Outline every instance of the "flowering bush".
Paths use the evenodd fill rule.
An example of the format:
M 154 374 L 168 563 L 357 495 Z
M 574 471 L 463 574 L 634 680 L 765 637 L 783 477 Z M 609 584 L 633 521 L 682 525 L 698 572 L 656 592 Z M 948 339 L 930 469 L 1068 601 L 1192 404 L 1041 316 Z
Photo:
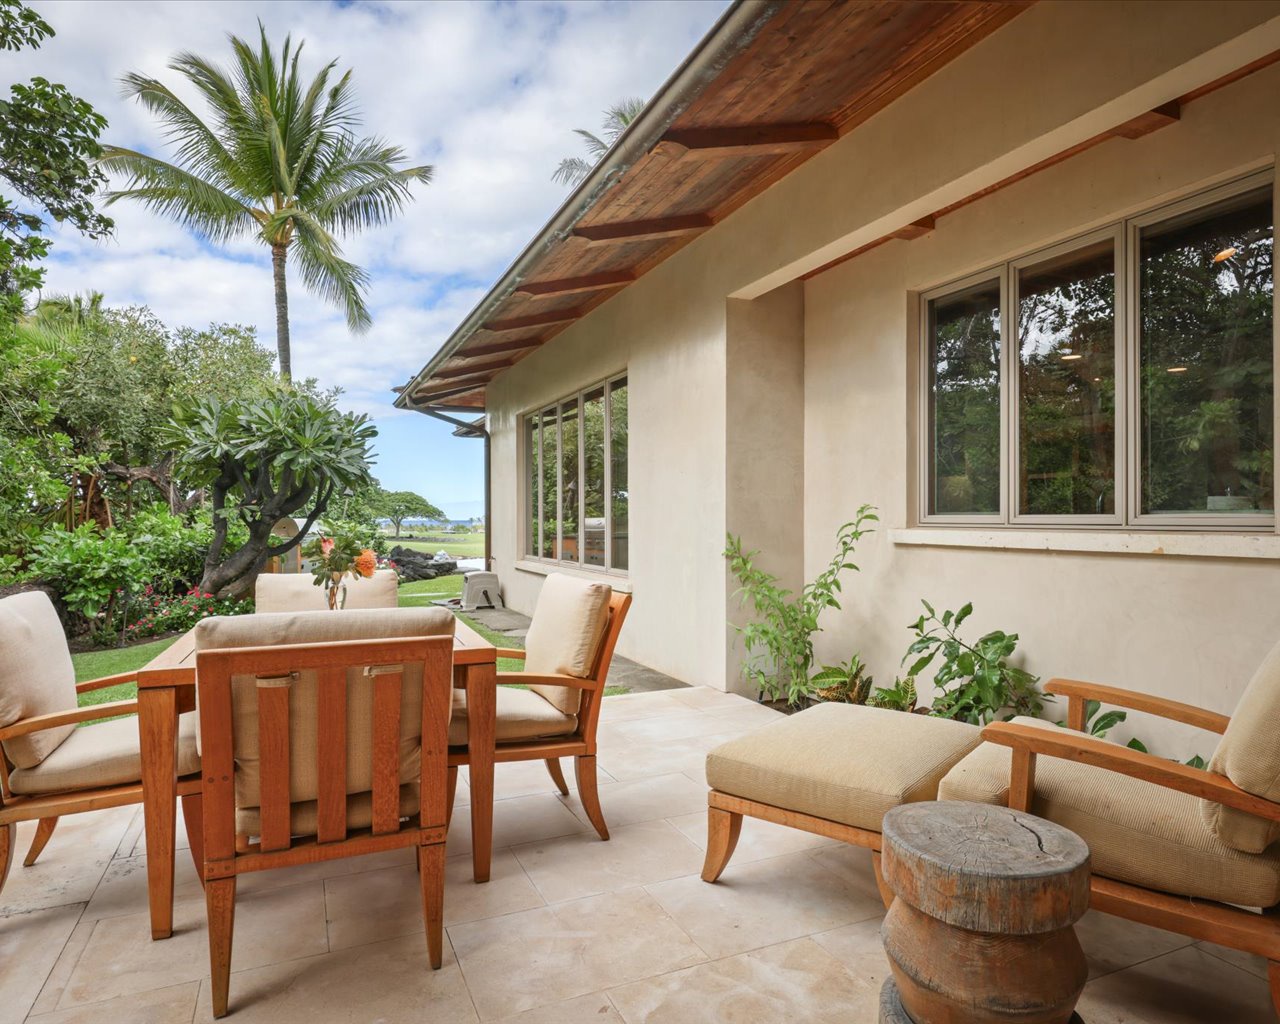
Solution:
M 251 613 L 254 605 L 247 599 L 219 598 L 193 587 L 184 595 L 166 595 L 149 586 L 130 605 L 128 619 L 133 621 L 125 629 L 125 639 L 132 640 L 174 632 L 185 632 L 201 619 L 217 615 L 233 615 Z

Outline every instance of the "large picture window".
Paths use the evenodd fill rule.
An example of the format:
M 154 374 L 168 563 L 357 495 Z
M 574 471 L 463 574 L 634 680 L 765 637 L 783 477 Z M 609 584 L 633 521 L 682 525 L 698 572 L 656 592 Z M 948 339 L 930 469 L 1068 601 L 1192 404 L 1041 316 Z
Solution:
M 523 431 L 526 473 L 524 550 L 527 557 L 616 571 L 628 569 L 627 413 L 627 383 L 624 375 L 599 383 L 524 417 Z
M 1005 525 L 1274 528 L 1274 387 L 1272 171 L 1016 260 L 922 297 L 924 383 L 921 521 Z

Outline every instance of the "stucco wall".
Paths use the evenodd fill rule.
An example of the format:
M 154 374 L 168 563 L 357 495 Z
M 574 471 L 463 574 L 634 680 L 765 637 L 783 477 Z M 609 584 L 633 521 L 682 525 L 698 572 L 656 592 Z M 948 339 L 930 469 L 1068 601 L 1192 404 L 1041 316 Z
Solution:
M 1273 161 L 1280 120 L 1273 98 L 1280 89 L 1280 69 L 1272 67 L 1186 107 L 1181 124 L 1138 141 L 1114 140 L 947 216 L 925 239 L 888 244 L 806 282 L 806 571 L 820 568 L 836 526 L 863 500 L 881 506 L 887 528 L 909 524 L 910 400 L 915 375 L 910 295 L 1215 181 Z M 884 529 L 860 552 L 861 576 L 849 582 L 844 612 L 829 616 L 817 649 L 830 660 L 861 649 L 879 680 L 891 681 L 911 636 L 905 626 L 919 614 L 922 596 L 941 609 L 974 601 L 973 635 L 995 627 L 1020 633 L 1026 667 L 1040 675 L 1087 679 L 1155 692 L 1229 714 L 1260 659 L 1280 637 L 1280 565 L 1273 561 L 895 546 Z M 1116 735 L 1137 732 L 1168 756 L 1212 752 L 1213 739 L 1135 715 Z
M 803 370 L 803 425 L 793 423 L 794 389 L 770 403 L 749 383 L 751 338 L 734 329 L 736 301 L 799 303 L 794 289 L 779 289 L 829 260 L 1280 47 L 1280 3 L 1071 3 L 1046 0 L 1027 11 L 498 378 L 489 389 L 495 562 L 513 607 L 531 611 L 542 577 L 516 566 L 521 531 L 518 415 L 625 367 L 630 378 L 631 573 L 635 602 L 619 651 L 687 681 L 722 687 L 733 683 L 729 593 L 721 552 L 727 527 L 764 537 L 788 512 L 775 501 L 729 493 L 769 469 L 751 456 L 773 431 L 775 465 L 803 460 L 803 557 L 797 543 L 792 560 L 810 576 L 828 557 L 833 530 L 861 500 L 881 504 L 889 526 L 906 524 L 908 293 L 1124 214 L 1191 184 L 1269 162 L 1280 127 L 1274 108 L 1278 73 L 1267 70 L 1187 107 L 1183 122 L 1138 142 L 1111 142 L 942 219 L 935 234 L 911 243 L 892 243 L 805 282 L 805 345 L 760 372 Z M 1228 708 L 1269 637 L 1279 634 L 1274 564 L 1021 554 L 893 547 L 882 533 L 870 547 L 846 612 L 830 621 L 819 650 L 832 658 L 859 644 L 878 675 L 891 677 L 918 597 L 978 601 L 976 624 L 1019 629 L 1037 672 L 1090 674 Z

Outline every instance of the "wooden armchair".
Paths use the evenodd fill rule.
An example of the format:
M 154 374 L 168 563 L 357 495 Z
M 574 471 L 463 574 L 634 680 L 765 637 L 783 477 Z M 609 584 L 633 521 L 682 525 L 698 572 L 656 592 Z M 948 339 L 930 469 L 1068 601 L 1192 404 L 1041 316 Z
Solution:
M 429 957 L 433 969 L 442 966 L 447 764 L 454 617 L 439 609 L 397 609 L 206 619 L 196 629 L 196 680 L 203 759 L 202 791 L 185 805 L 188 820 L 201 823 L 191 842 L 200 857 L 208 914 L 213 1014 L 227 1013 L 237 876 L 246 873 L 408 847 L 416 848 Z
M 1072 828 L 1091 846 L 1093 868 L 1091 905 L 1097 910 L 1267 958 L 1273 1005 L 1280 1016 L 1280 850 L 1273 843 L 1280 835 L 1280 736 L 1274 729 L 1280 707 L 1280 644 L 1255 675 L 1232 718 L 1156 696 L 1074 680 L 1051 679 L 1045 690 L 1068 698 L 1068 730 L 1026 718 L 988 725 L 983 731 L 984 744 L 958 764 L 941 783 L 939 798 L 1005 802 Z M 1199 769 L 1082 734 L 1088 700 L 1150 713 L 1222 736 L 1208 769 Z
M 70 654 L 58 616 L 46 593 L 35 591 L 0 599 L 0 891 L 8 877 L 16 842 L 16 822 L 36 821 L 38 825 L 23 866 L 32 867 L 48 842 L 61 816 L 142 802 L 141 763 L 136 700 L 115 701 L 79 709 L 77 695 L 136 680 L 132 672 L 76 684 Z M 194 715 L 180 716 L 178 769 L 185 777 L 199 770 Z M 199 787 L 198 777 L 179 780 L 179 793 L 189 793 Z M 88 729 L 77 729 L 79 723 L 115 718 Z
M 596 732 L 610 661 L 631 602 L 631 594 L 613 593 L 608 585 L 554 573 L 545 580 L 526 640 L 526 650 L 498 649 L 498 657 L 524 660 L 526 671 L 497 674 L 496 762 L 543 760 L 555 785 L 564 796 L 570 793 L 560 765 L 560 757 L 573 757 L 579 796 L 588 818 L 603 841 L 610 837 L 599 803 L 596 769 Z M 466 704 L 462 691 L 455 691 L 449 758 L 449 810 L 451 815 L 459 766 L 468 764 Z

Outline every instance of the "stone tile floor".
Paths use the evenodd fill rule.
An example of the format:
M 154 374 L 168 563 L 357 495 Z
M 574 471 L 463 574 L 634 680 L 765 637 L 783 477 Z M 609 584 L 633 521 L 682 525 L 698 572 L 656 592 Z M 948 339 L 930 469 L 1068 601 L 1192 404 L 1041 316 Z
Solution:
M 439 973 L 428 969 L 413 865 L 404 852 L 247 876 L 240 884 L 229 1019 L 241 1023 L 520 1021 L 524 1024 L 875 1022 L 878 991 L 888 969 L 877 936 L 882 915 L 867 852 L 764 823 L 747 821 L 736 856 L 717 886 L 698 879 L 705 836 L 703 756 L 711 746 L 770 720 L 773 712 L 731 695 L 691 688 L 607 698 L 600 731 L 601 800 L 614 837 L 605 845 L 592 834 L 574 794 L 560 799 L 540 764 L 498 766 L 493 879 L 484 886 L 471 883 L 466 809 L 454 817 L 446 893 L 447 959 Z M 202 894 L 184 850 L 179 853 L 175 935 L 163 943 L 149 941 L 140 813 L 126 807 L 64 820 L 36 868 L 16 866 L 0 899 L 0 1022 L 208 1022 L 207 951 Z M 1092 970 L 1079 1010 L 1088 1024 L 1246 1024 L 1272 1021 L 1263 961 L 1159 931 L 1090 913 L 1079 928 Z M 32 833 L 22 830 L 20 855 Z

